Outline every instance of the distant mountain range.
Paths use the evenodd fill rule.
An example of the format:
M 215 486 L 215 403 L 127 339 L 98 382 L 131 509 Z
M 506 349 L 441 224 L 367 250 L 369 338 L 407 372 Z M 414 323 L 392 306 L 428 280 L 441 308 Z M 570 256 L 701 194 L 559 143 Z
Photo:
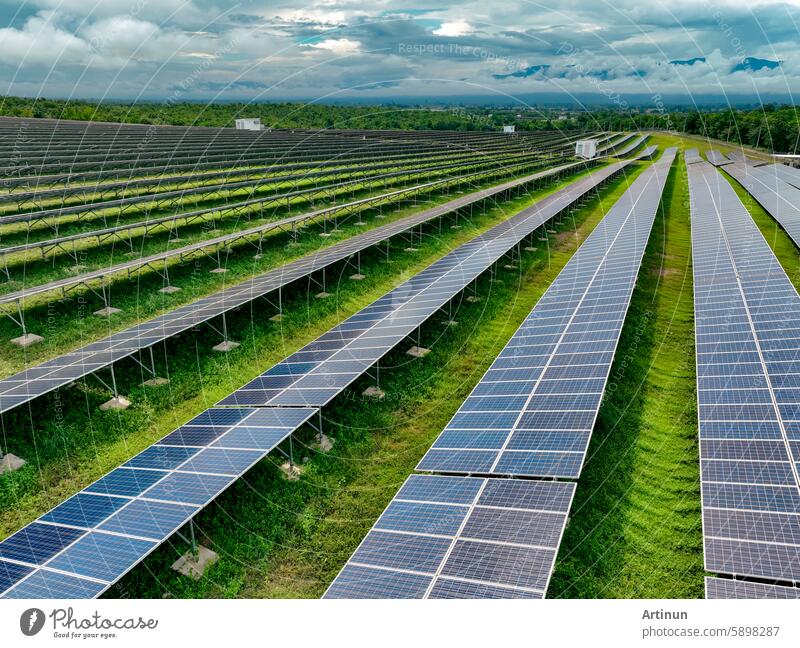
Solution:
M 519 78 L 526 78 L 538 75 L 544 78 L 566 78 L 569 73 L 567 68 L 574 68 L 573 64 L 557 72 L 551 72 L 552 66 L 548 64 L 540 64 L 531 66 L 508 73 L 498 73 L 491 75 L 496 79 Z M 782 61 L 776 61 L 754 57 L 747 57 L 730 68 L 729 72 L 733 73 L 742 71 L 755 72 L 762 70 L 770 70 L 780 67 Z M 696 57 L 691 59 L 681 60 L 672 60 L 668 63 L 675 66 L 689 66 L 706 62 L 706 57 Z M 606 80 L 612 78 L 611 72 L 602 69 L 585 72 L 584 76 Z M 641 70 L 633 70 L 623 76 L 630 77 L 645 77 L 647 73 Z
M 756 72 L 765 69 L 771 70 L 780 67 L 782 63 L 780 60 L 776 61 L 754 57 L 747 57 L 730 69 L 731 73 L 742 71 Z M 697 63 L 706 63 L 706 57 L 695 57 L 695 58 L 684 60 L 671 60 L 670 64 L 678 66 L 691 66 Z

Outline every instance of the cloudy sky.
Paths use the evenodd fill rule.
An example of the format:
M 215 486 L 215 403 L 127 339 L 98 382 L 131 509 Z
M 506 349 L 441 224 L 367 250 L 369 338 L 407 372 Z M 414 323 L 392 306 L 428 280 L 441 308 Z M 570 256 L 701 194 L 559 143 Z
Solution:
M 314 0 L 304 3 L 285 0 L 252 0 L 229 4 L 220 0 L 0 0 L 0 94 L 49 97 L 271 100 L 289 98 L 340 100 L 347 98 L 374 100 L 402 97 L 443 100 L 481 95 L 503 99 L 557 93 L 563 97 L 594 95 L 608 102 L 624 102 L 628 96 L 717 96 L 735 101 L 800 92 L 800 0 L 776 2 L 769 0 L 545 0 L 466 0 L 459 2 L 400 0 Z

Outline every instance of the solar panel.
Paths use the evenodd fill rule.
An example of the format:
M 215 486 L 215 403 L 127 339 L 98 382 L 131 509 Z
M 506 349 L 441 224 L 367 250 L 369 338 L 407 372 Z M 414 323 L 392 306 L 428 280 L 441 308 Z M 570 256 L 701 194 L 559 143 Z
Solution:
M 732 187 L 714 168 L 705 163 L 688 166 L 691 203 L 696 335 L 698 406 L 705 555 L 706 570 L 717 573 L 794 582 L 800 581 L 800 482 L 800 337 L 797 322 L 800 315 L 800 297 Z
M 242 282 L 211 295 L 119 332 L 76 350 L 20 372 L 0 381 L 0 412 L 8 411 L 43 394 L 63 386 L 171 337 L 188 330 L 221 314 L 249 303 L 258 297 L 268 294 L 335 263 L 348 259 L 359 252 L 419 225 L 456 210 L 501 194 L 532 181 L 552 175 L 576 165 L 568 165 L 541 172 L 469 194 L 419 213 L 356 236 Z M 620 162 L 605 168 L 597 173 L 607 174 L 609 169 L 620 170 L 629 162 Z M 568 192 L 571 186 L 564 189 L 559 193 Z
M 798 246 L 800 246 L 800 189 L 785 181 L 782 175 L 774 170 L 770 171 L 769 167 L 755 167 L 749 164 L 741 163 L 725 166 L 725 171 L 740 183 L 763 208 L 780 224 Z
M 702 159 L 697 148 L 693 148 L 686 150 L 684 155 L 686 164 L 692 164 L 697 162 L 702 161 Z
M 632 140 L 624 147 L 609 154 L 617 157 L 621 157 L 626 155 L 630 153 L 636 149 L 644 142 L 649 138 L 649 134 L 644 134 L 644 135 L 636 137 Z
M 731 163 L 731 160 L 726 157 L 722 155 L 722 153 L 716 150 L 710 150 L 706 152 L 706 156 L 709 162 L 715 166 L 719 166 Z
M 326 592 L 323 598 L 542 598 L 547 587 L 575 489 L 572 483 L 419 475 L 411 475 Z
M 643 172 L 612 208 L 563 269 L 418 465 L 416 470 L 449 473 L 507 475 L 575 478 L 579 475 L 652 225 L 676 150 L 667 149 L 660 161 Z
M 0 543 L 0 598 L 82 598 L 98 596 L 162 543 L 257 462 L 317 413 L 317 409 L 305 408 L 236 409 L 230 408 L 207 410 Z
M 609 367 L 592 378 L 561 377 L 539 380 L 549 367 L 589 366 L 580 362 L 530 365 L 531 358 L 552 356 L 562 343 L 564 356 L 573 359 L 580 354 L 612 354 L 617 340 L 597 324 L 598 314 L 622 308 L 612 320 L 618 337 L 663 187 L 677 150 L 668 149 L 662 160 L 641 175 L 576 253 L 416 469 L 437 473 L 451 472 L 509 474 L 521 471 L 527 476 L 577 477 Z M 544 598 L 575 489 L 573 482 L 436 475 L 411 475 L 328 589 L 325 598 Z M 517 422 L 537 416 L 548 425 L 540 430 Z M 604 290 L 585 299 L 596 278 Z M 578 420 L 589 426 L 586 430 L 569 430 Z M 527 410 L 533 395 L 540 397 L 534 410 Z M 588 307 L 576 320 L 575 313 L 583 303 Z M 595 408 L 591 410 L 563 410 L 566 406 Z M 568 324 L 577 321 L 581 329 L 570 330 Z M 546 317 L 535 315 L 543 304 Z M 615 247 L 629 255 L 615 256 Z M 503 464 L 505 454 L 514 458 Z
M 619 170 L 610 165 L 547 197 L 458 248 L 289 357 L 222 401 L 218 405 L 324 406 L 481 274 L 528 235 Z
M 711 599 L 800 599 L 800 588 L 757 582 L 731 579 L 727 578 L 705 577 L 706 598 Z

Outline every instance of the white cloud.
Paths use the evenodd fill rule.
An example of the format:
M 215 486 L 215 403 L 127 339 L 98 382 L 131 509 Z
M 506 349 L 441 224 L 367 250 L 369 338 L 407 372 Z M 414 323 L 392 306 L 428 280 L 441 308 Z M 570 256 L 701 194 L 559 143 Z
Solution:
M 362 44 L 358 41 L 342 38 L 344 39 L 328 39 L 315 43 L 310 44 L 309 46 L 316 49 L 329 51 L 337 55 L 346 55 L 354 53 L 358 51 L 361 45 Z
M 449 37 L 457 37 L 472 34 L 475 30 L 469 23 L 464 20 L 457 20 L 455 21 L 442 23 L 440 27 L 434 30 L 432 33 L 438 36 Z
M 0 29 L 0 60 L 6 63 L 23 66 L 27 64 L 42 64 L 51 65 L 60 61 L 73 62 L 86 60 L 90 53 L 90 48 L 87 42 L 58 26 L 56 16 L 51 12 L 41 12 L 27 19 L 21 29 L 7 28 Z

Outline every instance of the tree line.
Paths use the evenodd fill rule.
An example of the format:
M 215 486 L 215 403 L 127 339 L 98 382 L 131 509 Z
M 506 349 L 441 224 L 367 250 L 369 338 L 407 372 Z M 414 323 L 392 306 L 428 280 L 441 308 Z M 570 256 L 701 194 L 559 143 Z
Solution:
M 656 112 L 601 110 L 573 111 L 552 108 L 519 112 L 515 109 L 483 107 L 449 108 L 412 108 L 405 106 L 355 106 L 289 103 L 219 103 L 205 104 L 194 102 L 134 103 L 0 97 L 0 114 L 31 118 L 54 118 L 89 121 L 220 127 L 231 127 L 238 117 L 258 117 L 266 127 L 287 129 L 296 128 L 335 128 L 405 130 L 452 130 L 463 131 L 500 130 L 504 124 L 515 124 L 519 130 L 598 129 L 620 131 L 642 129 L 663 129 L 699 135 L 782 153 L 800 152 L 800 115 L 794 106 L 765 105 L 757 109 L 704 111 L 680 110 Z

